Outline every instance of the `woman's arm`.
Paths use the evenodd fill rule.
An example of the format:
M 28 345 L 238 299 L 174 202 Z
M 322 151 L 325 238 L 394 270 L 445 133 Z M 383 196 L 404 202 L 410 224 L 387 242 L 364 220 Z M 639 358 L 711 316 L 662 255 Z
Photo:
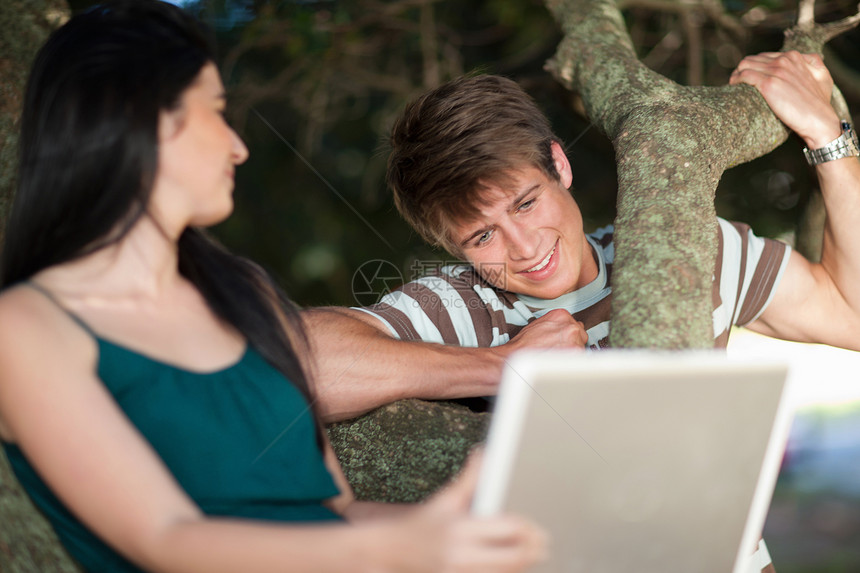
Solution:
M 338 571 L 420 571 L 469 570 L 483 567 L 487 570 L 515 571 L 534 561 L 541 549 L 540 537 L 531 526 L 516 520 L 497 520 L 482 525 L 462 514 L 437 517 L 418 512 L 413 518 L 378 520 L 362 525 L 282 525 L 230 519 L 211 519 L 204 516 L 173 478 L 156 453 L 128 421 L 94 373 L 97 356 L 94 340 L 44 298 L 28 289 L 13 289 L 0 296 L 0 414 L 4 439 L 17 443 L 53 492 L 94 533 L 131 560 L 147 570 L 173 572 Z M 481 535 L 464 536 L 460 530 L 470 523 Z
M 350 502 L 342 506 L 345 517 L 355 524 L 372 526 L 387 523 L 394 525 L 392 541 L 426 563 L 435 563 L 428 570 L 449 571 L 465 571 L 477 566 L 477 558 L 487 560 L 476 569 L 483 571 L 517 571 L 527 565 L 517 547 L 526 542 L 532 549 L 531 560 L 545 557 L 545 540 L 542 533 L 531 530 L 538 535 L 530 539 L 523 538 L 523 531 L 531 528 L 524 520 L 514 516 L 504 516 L 490 520 L 466 518 L 477 483 L 481 460 L 480 450 L 472 453 L 461 471 L 449 484 L 422 504 L 393 504 L 357 501 L 349 494 Z M 449 569 L 430 548 L 444 546 Z M 334 472 L 336 482 L 346 481 L 338 464 Z M 334 459 L 334 454 L 329 445 L 326 460 Z M 494 555 L 485 552 L 482 548 L 493 547 Z

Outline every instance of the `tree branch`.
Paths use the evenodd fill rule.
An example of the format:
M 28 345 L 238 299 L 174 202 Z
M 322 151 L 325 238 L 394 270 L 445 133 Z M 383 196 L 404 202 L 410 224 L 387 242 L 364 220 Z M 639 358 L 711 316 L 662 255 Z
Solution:
M 612 141 L 616 151 L 619 189 L 616 223 L 616 256 L 613 277 L 612 345 L 625 347 L 676 348 L 713 346 L 711 283 L 717 249 L 714 194 L 723 170 L 768 153 L 784 141 L 789 134 L 755 89 L 746 85 L 731 87 L 682 87 L 647 69 L 637 60 L 623 18 L 612 0 L 548 0 L 546 4 L 566 34 L 547 67 L 564 86 L 581 93 L 588 116 Z M 807 4 L 801 8 L 803 23 L 786 32 L 785 48 L 820 53 L 824 43 L 835 29 L 846 30 L 854 18 L 823 26 L 810 21 L 812 8 Z
M 566 86 L 581 93 L 589 116 L 612 140 L 616 150 L 619 188 L 616 227 L 612 344 L 618 346 L 673 348 L 713 346 L 711 280 L 717 248 L 717 236 L 713 198 L 718 181 L 724 169 L 767 153 L 787 138 L 787 131 L 771 113 L 755 89 L 746 87 L 684 87 L 645 68 L 637 59 L 619 11 L 611 0 L 554 0 L 547 5 L 566 34 L 548 68 Z

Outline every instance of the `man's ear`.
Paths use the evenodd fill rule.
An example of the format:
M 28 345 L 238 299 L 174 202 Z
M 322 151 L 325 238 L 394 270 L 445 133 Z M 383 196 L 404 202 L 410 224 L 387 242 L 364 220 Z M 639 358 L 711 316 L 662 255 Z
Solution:
M 559 143 L 554 140 L 551 144 L 551 150 L 554 163 L 556 170 L 558 173 L 562 184 L 566 189 L 571 187 L 572 181 L 572 168 L 566 154 Z

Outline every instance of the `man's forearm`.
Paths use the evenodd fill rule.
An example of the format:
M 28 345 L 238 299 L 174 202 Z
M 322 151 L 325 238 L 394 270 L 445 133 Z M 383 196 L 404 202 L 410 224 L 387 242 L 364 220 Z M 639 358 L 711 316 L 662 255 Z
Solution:
M 860 313 L 860 290 L 856 289 L 860 278 L 860 160 L 850 157 L 818 165 L 817 171 L 826 208 L 827 216 L 821 260 L 822 265 L 827 271 L 850 307 Z
M 408 342 L 397 340 L 359 316 L 359 311 L 329 307 L 304 310 L 302 314 L 314 355 L 313 383 L 320 414 L 326 422 L 348 419 L 385 404 L 404 398 L 447 399 L 495 394 L 504 362 L 502 353 L 489 348 L 466 348 L 419 342 Z

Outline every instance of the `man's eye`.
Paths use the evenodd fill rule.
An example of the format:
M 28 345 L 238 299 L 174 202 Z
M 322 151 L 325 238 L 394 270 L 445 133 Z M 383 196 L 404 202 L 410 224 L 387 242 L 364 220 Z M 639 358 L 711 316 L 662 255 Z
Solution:
M 492 231 L 488 230 L 479 236 L 476 241 L 476 244 L 480 245 L 485 243 L 490 239 L 492 235 Z
M 518 211 L 523 210 L 525 210 L 529 208 L 534 204 L 535 200 L 531 199 L 522 203 L 518 208 Z

